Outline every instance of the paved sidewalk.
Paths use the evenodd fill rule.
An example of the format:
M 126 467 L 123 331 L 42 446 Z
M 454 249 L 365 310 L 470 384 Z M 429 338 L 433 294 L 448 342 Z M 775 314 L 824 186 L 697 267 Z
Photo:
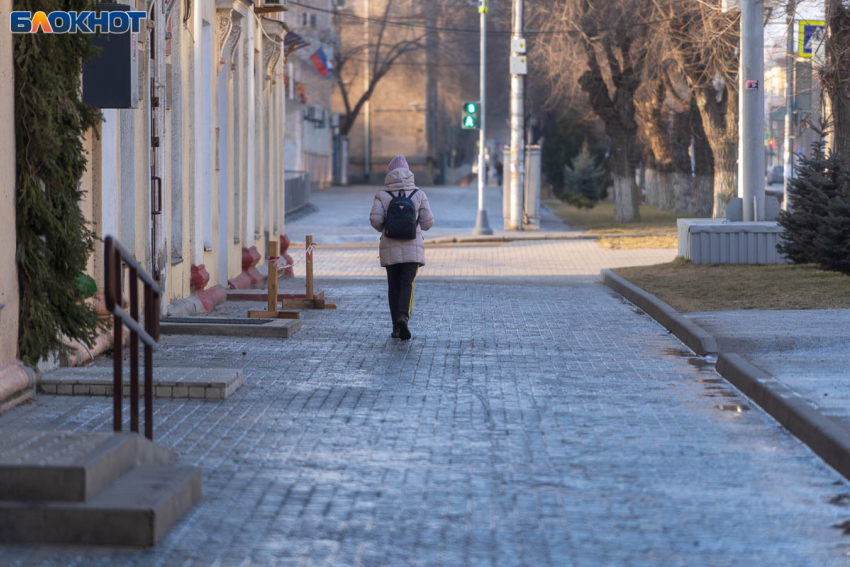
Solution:
M 297 247 L 304 242 L 304 235 L 313 235 L 315 240 L 327 243 L 351 243 L 358 242 L 377 243 L 381 235 L 370 226 L 369 216 L 374 196 L 379 186 L 356 185 L 315 191 L 311 195 L 311 204 L 319 208 L 317 212 L 286 222 L 286 233 Z M 424 187 L 436 220 L 435 226 L 424 234 L 426 240 L 458 236 L 470 236 L 475 225 L 478 203 L 477 187 L 448 186 L 444 187 Z M 503 227 L 501 187 L 487 187 L 485 191 L 485 202 L 491 227 L 497 235 L 506 234 Z M 569 226 L 543 206 L 541 212 L 541 230 L 568 233 Z
M 677 251 L 671 249 L 649 250 L 604 250 L 595 241 L 531 241 L 476 245 L 460 244 L 429 246 L 426 251 L 426 266 L 420 270 L 418 277 L 423 279 L 468 277 L 485 278 L 527 278 L 580 276 L 586 279 L 598 280 L 601 268 L 655 264 L 673 261 Z M 323 278 L 355 277 L 386 278 L 385 269 L 380 266 L 377 242 L 356 247 L 337 247 L 320 241 L 314 256 L 314 273 L 319 280 Z M 304 249 L 291 249 L 296 277 L 304 277 Z
M 288 565 L 607 566 L 846 565 L 850 559 L 850 539 L 836 526 L 850 520 L 849 484 L 765 414 L 733 390 L 647 316 L 599 284 L 563 275 L 548 278 L 432 279 L 417 286 L 411 342 L 390 340 L 384 281 L 371 278 L 325 279 L 320 285 L 340 304 L 337 311 L 303 312 L 304 329 L 290 340 L 166 337 L 158 365 L 242 369 L 247 384 L 230 399 L 220 401 L 156 400 L 156 439 L 204 472 L 204 499 L 152 550 L 1 547 L 0 566 L 131 566 L 232 567 Z M 43 396 L 0 417 L 0 427 L 88 430 L 110 430 L 110 400 Z

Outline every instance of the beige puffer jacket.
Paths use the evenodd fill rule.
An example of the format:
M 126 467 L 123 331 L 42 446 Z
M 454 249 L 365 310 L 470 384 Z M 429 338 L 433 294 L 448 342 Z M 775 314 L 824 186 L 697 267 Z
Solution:
M 385 179 L 385 188 L 376 194 L 374 200 L 370 215 L 370 222 L 377 231 L 382 232 L 380 244 L 380 262 L 383 267 L 394 264 L 415 262 L 424 267 L 425 257 L 424 242 L 422 231 L 430 229 L 433 225 L 434 219 L 427 197 L 420 188 L 411 198 L 418 212 L 418 223 L 415 240 L 401 240 L 388 238 L 383 233 L 384 225 L 386 218 L 386 211 L 393 197 L 400 191 L 411 192 L 415 189 L 413 173 L 409 169 L 399 168 L 388 172 Z

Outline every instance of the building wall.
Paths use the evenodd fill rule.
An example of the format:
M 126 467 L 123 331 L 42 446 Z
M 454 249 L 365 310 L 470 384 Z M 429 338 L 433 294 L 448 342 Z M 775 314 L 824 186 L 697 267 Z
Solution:
M 370 99 L 370 108 L 364 105 L 350 133 L 350 175 L 356 180 L 364 172 L 366 116 L 368 111 L 371 116 L 370 138 L 372 182 L 382 181 L 387 162 L 397 154 L 405 154 L 420 183 L 430 184 L 430 170 L 427 165 L 428 149 L 426 125 L 427 119 L 426 66 L 413 63 L 424 63 L 425 54 L 420 52 L 401 58 L 378 83 Z M 359 52 L 348 66 L 342 79 L 349 84 L 349 99 L 353 107 L 365 91 L 366 67 L 373 61 L 374 53 Z M 377 33 L 377 24 L 372 23 L 369 31 L 364 24 L 352 24 L 346 19 L 339 37 L 341 52 L 346 53 L 364 44 L 366 36 Z M 383 48 L 413 37 L 419 30 L 403 27 L 387 27 L 384 31 Z M 398 13 L 391 11 L 390 18 L 408 17 L 415 12 L 416 5 L 400 3 L 392 6 Z M 387 0 L 370 0 L 369 17 L 380 18 L 384 13 Z M 360 17 L 367 17 L 365 0 L 354 0 L 346 4 L 346 8 Z M 334 93 L 334 110 L 344 116 L 345 108 L 338 90 Z M 375 41 L 370 41 L 373 51 Z
M 292 171 L 304 171 L 309 172 L 313 188 L 324 188 L 332 185 L 332 174 L 333 130 L 330 124 L 330 119 L 333 108 L 334 79 L 332 75 L 322 77 L 310 58 L 319 48 L 323 49 L 332 66 L 335 34 L 330 13 L 292 5 L 286 18 L 293 31 L 310 44 L 290 54 L 286 69 L 288 81 L 292 83 L 287 94 L 287 128 L 285 134 L 286 144 L 284 149 L 286 169 Z M 310 106 L 321 108 L 324 116 L 321 122 L 305 119 L 304 113 Z M 330 0 L 320 0 L 310 4 L 316 8 L 329 11 L 334 7 Z M 299 91 L 305 97 L 303 103 Z
M 18 318 L 18 287 L 15 254 L 16 231 L 15 222 L 15 147 L 14 124 L 14 74 L 12 54 L 12 34 L 7 26 L 0 26 L 0 264 L 3 268 L 0 272 L 0 303 L 4 304 L 0 312 L 0 366 L 15 360 L 17 352 Z M 0 0 L 0 21 L 8 21 L 8 15 L 12 8 L 12 0 Z
M 153 70 L 149 55 L 149 38 L 140 38 L 138 59 L 144 65 L 140 72 L 139 109 L 105 109 L 101 137 L 87 136 L 91 159 L 83 184 L 87 197 L 81 205 L 101 236 L 114 233 L 150 272 L 155 258 L 164 294 L 162 305 L 164 312 L 184 313 L 207 307 L 200 295 L 215 287 L 223 291 L 235 279 L 238 285 L 261 285 L 254 270 L 252 280 L 243 278 L 243 250 L 250 249 L 264 261 L 268 239 L 279 237 L 283 226 L 283 144 L 280 134 L 284 128 L 283 64 L 280 49 L 285 33 L 280 12 L 259 18 L 252 11 L 253 3 L 242 0 L 193 3 L 189 17 L 184 22 L 185 3 L 170 3 L 168 40 L 162 27 L 160 53 L 165 54 L 161 75 L 162 88 L 156 133 L 151 130 L 150 81 Z M 162 212 L 158 217 L 152 216 L 151 154 L 155 155 L 157 173 L 162 179 Z M 102 286 L 102 250 L 95 251 L 88 270 Z M 160 138 L 160 149 L 151 151 L 151 135 Z M 152 232 L 155 223 L 158 234 L 154 242 Z

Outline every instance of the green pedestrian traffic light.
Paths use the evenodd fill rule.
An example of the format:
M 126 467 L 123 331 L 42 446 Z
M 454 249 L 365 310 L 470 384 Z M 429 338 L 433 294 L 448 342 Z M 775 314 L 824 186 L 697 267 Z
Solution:
M 479 103 L 474 101 L 463 102 L 462 129 L 475 129 L 479 128 L 478 111 Z

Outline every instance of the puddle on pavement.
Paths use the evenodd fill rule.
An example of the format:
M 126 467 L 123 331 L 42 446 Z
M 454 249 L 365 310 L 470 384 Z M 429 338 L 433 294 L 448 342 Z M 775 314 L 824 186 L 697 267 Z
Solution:
M 698 397 L 703 398 L 720 398 L 735 399 L 739 396 L 733 392 L 717 392 L 715 393 L 711 393 L 699 394 Z
M 744 411 L 749 411 L 750 407 L 744 404 L 731 404 L 727 405 L 718 405 L 714 408 L 723 411 L 736 413 L 740 413 Z
M 688 363 L 693 366 L 699 371 L 706 371 L 713 372 L 715 365 L 716 361 L 704 358 L 698 357 L 689 357 L 687 360 Z
M 846 507 L 850 506 L 850 494 L 846 493 L 840 494 L 835 496 L 828 500 L 828 503 L 837 506 Z
M 668 347 L 662 349 L 663 354 L 667 355 L 683 357 L 689 357 L 693 356 L 691 352 L 680 348 L 674 348 Z
M 840 524 L 836 524 L 831 527 L 842 530 L 844 536 L 845 535 L 850 535 L 850 520 L 846 520 L 848 521 L 845 521 Z
M 662 353 L 666 355 L 686 358 L 688 363 L 699 371 L 704 371 L 713 372 L 716 362 L 716 358 L 710 357 L 702 357 L 696 356 L 691 352 L 685 349 L 679 348 L 662 348 Z
M 699 398 L 724 398 L 730 401 L 740 399 L 739 393 L 731 387 L 727 381 L 717 376 L 715 372 L 716 357 L 700 357 L 685 349 L 679 348 L 665 348 L 661 350 L 665 355 L 676 356 L 686 358 L 688 364 L 696 368 L 699 373 L 709 373 L 716 377 L 708 378 L 701 378 L 694 380 L 702 385 L 708 391 L 698 394 Z M 718 410 L 726 412 L 739 413 L 752 409 L 747 405 L 727 403 L 714 406 Z

